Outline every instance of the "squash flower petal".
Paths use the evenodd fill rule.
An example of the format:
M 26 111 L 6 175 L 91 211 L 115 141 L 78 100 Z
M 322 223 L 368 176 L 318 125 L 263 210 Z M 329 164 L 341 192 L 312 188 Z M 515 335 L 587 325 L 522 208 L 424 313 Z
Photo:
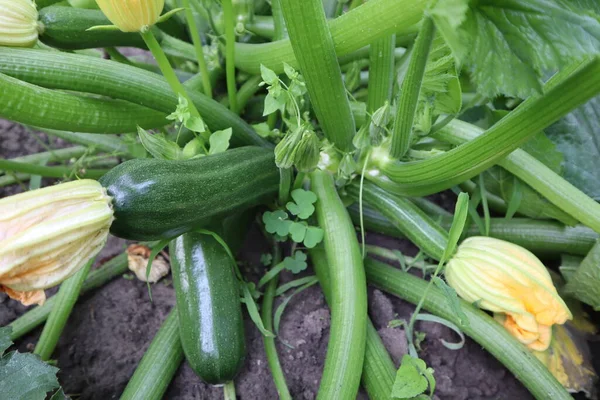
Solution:
M 463 299 L 476 304 L 481 308 L 501 315 L 497 317 L 507 330 L 523 343 L 535 350 L 542 351 L 549 346 L 551 339 L 551 325 L 562 324 L 572 318 L 572 314 L 558 294 L 549 274 L 545 267 L 537 257 L 527 250 L 509 242 L 487 237 L 472 237 L 465 240 L 458 248 L 456 253 L 447 264 L 445 275 L 448 282 Z
M 31 47 L 37 43 L 38 39 L 38 12 L 34 3 L 32 0 L 0 0 L 0 46 L 19 47 Z
M 96 0 L 97 4 L 108 19 L 123 32 L 140 32 L 154 25 L 160 16 L 164 7 L 164 0 Z
M 75 273 L 105 245 L 113 218 L 111 199 L 99 183 L 92 180 L 80 180 L 28 192 L 0 199 L 0 290 L 21 298 L 29 299 L 35 294 L 21 292 L 33 292 L 55 286 Z

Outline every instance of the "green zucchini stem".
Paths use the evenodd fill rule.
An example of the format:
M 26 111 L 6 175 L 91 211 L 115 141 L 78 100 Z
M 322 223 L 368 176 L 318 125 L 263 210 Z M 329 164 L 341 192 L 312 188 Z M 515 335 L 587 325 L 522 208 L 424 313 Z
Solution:
M 386 101 L 391 102 L 395 71 L 395 35 L 393 34 L 377 40 L 370 46 L 369 53 L 369 75 L 368 86 L 367 111 L 371 114 L 384 105 Z
M 354 399 L 357 394 L 364 362 L 367 327 L 367 296 L 363 262 L 357 238 L 350 218 L 337 192 L 333 177 L 327 172 L 318 170 L 310 174 L 311 190 L 317 195 L 316 214 L 319 225 L 324 231 L 323 243 L 326 254 L 330 297 L 331 321 L 330 336 L 321 383 L 317 397 L 319 399 Z
M 66 166 L 57 166 L 49 167 L 36 164 L 12 161 L 10 160 L 0 159 L 0 170 L 16 172 L 17 173 L 24 173 L 43 176 L 43 177 L 62 178 L 70 175 L 74 172 L 77 172 L 77 176 L 95 179 L 99 178 L 109 171 L 108 169 L 87 169 L 83 171 L 74 171 L 72 167 Z
M 195 50 L 200 73 L 202 78 L 204 93 L 207 97 L 212 98 L 212 86 L 206 60 L 204 54 L 202 42 L 189 2 L 189 0 L 182 0 L 182 5 L 185 11 L 186 20 Z
M 371 399 L 389 399 L 396 373 L 396 368 L 381 339 L 370 319 L 367 319 L 367 332 L 365 348 L 365 355 L 361 380 L 363 386 Z M 322 247 L 318 247 L 310 250 L 310 256 L 316 274 L 327 301 L 330 305 L 332 300 L 327 257 Z
M 187 91 L 183 85 L 179 80 L 166 55 L 151 30 L 149 29 L 140 33 L 148 48 L 153 55 L 165 79 L 175 93 L 184 98 L 188 101 L 188 106 L 193 117 L 201 117 L 193 101 L 190 97 Z
M 462 325 L 441 291 L 433 287 L 423 302 L 424 309 L 461 327 L 462 331 L 478 343 L 494 356 L 512 372 L 528 389 L 538 399 L 572 399 L 568 392 L 553 376 L 546 366 L 541 363 L 524 345 L 520 343 L 502 326 L 486 313 L 463 300 L 459 300 L 461 309 L 467 318 L 468 324 Z M 365 262 L 365 270 L 369 282 L 380 289 L 411 303 L 416 304 L 421 298 L 428 285 L 426 281 L 377 261 L 367 258 Z
M 232 112 L 239 113 L 237 101 L 237 92 L 235 74 L 235 44 L 236 40 L 235 33 L 235 16 L 234 14 L 232 0 L 222 0 L 222 5 L 224 22 L 225 36 L 226 43 L 225 44 L 226 81 L 229 101 L 229 107 Z
M 263 335 L 263 341 L 268 362 L 278 395 L 281 400 L 291 400 L 292 398 L 288 389 L 283 370 L 281 366 L 276 347 L 275 338 Z M 278 275 L 269 281 L 264 293 L 261 309 L 261 315 L 265 329 L 274 332 L 273 325 L 273 315 L 272 317 L 274 299 L 279 279 Z M 272 265 L 278 265 L 281 261 L 281 250 L 278 244 L 275 244 L 273 252 Z
M 424 74 L 435 31 L 435 27 L 431 18 L 426 16 L 423 21 L 411 55 L 407 72 L 401 86 L 399 103 L 397 108 L 397 112 L 392 134 L 391 157 L 398 159 L 404 156 L 409 149 L 412 135 L 412 129 L 422 84 Z
M 143 357 L 126 387 L 120 399 L 123 400 L 161 400 L 176 372 L 184 358 L 184 352 L 180 341 L 177 310 L 174 308 L 170 313 L 161 326 Z
M 236 391 L 234 381 L 229 381 L 223 386 L 224 396 L 224 400 L 235 400 L 237 399 L 236 395 Z
M 48 319 L 33 353 L 39 355 L 41 359 L 45 361 L 49 360 L 56 347 L 71 312 L 79 296 L 83 283 L 89 272 L 94 260 L 92 259 L 87 262 L 83 268 L 62 283 L 56 297 L 56 305 L 49 314 Z
M 31 331 L 48 319 L 50 314 L 58 300 L 57 296 L 53 296 L 46 301 L 42 306 L 38 306 L 28 311 L 10 324 L 12 328 L 11 340 L 15 341 Z M 99 269 L 91 271 L 82 286 L 80 294 L 88 292 L 105 284 L 128 271 L 128 263 L 126 254 L 122 254 L 107 262 Z

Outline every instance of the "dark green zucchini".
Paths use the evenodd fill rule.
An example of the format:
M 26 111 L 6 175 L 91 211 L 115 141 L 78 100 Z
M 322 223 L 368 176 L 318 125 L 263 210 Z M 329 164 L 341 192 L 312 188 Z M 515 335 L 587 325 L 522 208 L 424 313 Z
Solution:
M 44 27 L 40 36 L 41 41 L 46 44 L 61 49 L 73 50 L 102 47 L 133 47 L 146 48 L 144 42 L 138 33 L 126 33 L 118 30 L 112 31 L 101 30 L 87 31 L 90 27 L 102 25 L 110 25 L 111 23 L 100 10 L 84 9 L 55 5 L 39 10 L 39 20 Z M 175 20 L 169 20 L 157 26 L 167 33 L 178 38 L 185 38 L 185 32 L 178 25 Z
M 274 155 L 272 150 L 256 147 L 242 147 L 218 154 L 187 161 L 170 161 L 154 159 L 139 159 L 127 161 L 114 168 L 101 178 L 100 182 L 107 190 L 113 201 L 115 220 L 111 227 L 111 233 L 122 238 L 136 240 L 148 240 L 171 239 L 181 234 L 206 225 L 213 220 L 225 217 L 273 199 L 278 192 L 279 172 L 274 163 Z
M 239 285 L 234 272 L 234 262 L 219 242 L 212 236 L 193 232 L 185 234 L 170 242 L 170 251 L 173 279 L 176 295 L 181 341 L 187 361 L 198 376 L 208 384 L 223 384 L 232 380 L 237 374 L 243 364 L 245 356 L 245 345 L 244 328 L 239 291 Z

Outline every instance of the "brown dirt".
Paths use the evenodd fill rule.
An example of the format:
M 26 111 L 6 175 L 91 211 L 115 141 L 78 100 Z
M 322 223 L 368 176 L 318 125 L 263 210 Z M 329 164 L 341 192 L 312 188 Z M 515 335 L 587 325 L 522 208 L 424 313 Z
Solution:
M 106 286 L 82 297 L 75 307 L 54 355 L 61 370 L 59 377 L 67 393 L 82 399 L 114 399 L 118 398 L 157 330 L 175 302 L 174 292 L 169 280 L 164 280 L 153 286 L 154 302 L 150 302 L 145 284 L 136 280 L 130 280 L 119 277 Z M 508 371 L 478 345 L 469 339 L 461 350 L 453 351 L 444 347 L 438 339 L 456 340 L 455 334 L 445 327 L 429 323 L 422 323 L 416 328 L 427 334 L 421 355 L 434 370 L 437 382 L 436 397 L 440 399 L 530 399 L 528 392 Z M 326 350 L 329 331 L 329 311 L 319 288 L 313 287 L 295 296 L 289 304 L 281 322 L 280 339 L 293 347 L 278 343 L 278 350 L 291 393 L 295 399 L 315 399 Z M 276 391 L 270 375 L 260 335 L 250 320 L 246 317 L 246 335 L 248 354 L 244 368 L 236 380 L 237 393 L 240 399 L 276 399 Z M 406 338 L 401 328 L 386 328 L 391 319 L 409 318 L 414 306 L 370 288 L 369 293 L 369 308 L 370 314 L 396 364 L 406 351 Z M 169 388 L 165 399 L 222 399 L 222 389 L 203 384 L 184 362 Z M 21 128 L 7 122 L 0 121 L 0 157 L 9 157 L 43 151 L 40 145 Z M 259 259 L 261 253 L 269 250 L 253 230 L 240 257 L 249 276 L 256 278 L 261 270 Z M 25 308 L 0 295 L 0 326 L 4 326 L 24 312 Z M 415 254 L 416 250 L 409 242 L 371 234 L 368 242 L 401 250 L 407 254 Z M 113 239 L 98 259 L 115 255 L 123 250 L 124 241 Z M 18 342 L 21 351 L 30 350 L 39 337 L 40 328 Z M 19 186 L 0 190 L 0 198 L 19 190 Z M 362 391 L 357 398 L 366 399 L 366 394 Z M 283 280 L 290 279 L 290 275 L 284 275 Z

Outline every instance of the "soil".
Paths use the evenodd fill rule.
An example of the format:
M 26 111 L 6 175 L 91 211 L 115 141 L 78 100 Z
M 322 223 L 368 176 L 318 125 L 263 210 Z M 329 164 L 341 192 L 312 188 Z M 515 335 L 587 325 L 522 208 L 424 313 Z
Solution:
M 75 398 L 105 400 L 119 397 L 157 330 L 176 301 L 169 277 L 152 286 L 153 302 L 149 299 L 145 282 L 120 277 L 105 286 L 82 297 L 75 307 L 54 354 L 60 369 L 59 379 L 66 392 Z M 461 350 L 448 350 L 439 340 L 457 341 L 457 335 L 442 325 L 421 322 L 416 329 L 426 333 L 421 355 L 434 370 L 437 384 L 435 398 L 453 400 L 476 399 L 531 399 L 528 391 L 498 362 L 469 338 Z M 314 399 L 317 392 L 329 335 L 329 311 L 320 289 L 314 286 L 297 295 L 291 300 L 281 321 L 278 349 L 289 388 L 294 399 Z M 262 339 L 259 332 L 247 316 L 246 321 L 247 358 L 244 368 L 235 382 L 239 399 L 273 399 L 277 397 L 266 360 Z M 397 365 L 407 350 L 406 336 L 402 328 L 387 328 L 388 322 L 394 319 L 408 319 L 414 309 L 412 305 L 369 287 L 369 309 L 373 322 Z M 184 361 L 165 395 L 165 399 L 222 399 L 222 389 L 203 384 Z M 42 145 L 21 127 L 0 120 L 0 157 L 6 158 L 43 151 Z M 261 254 L 269 251 L 256 229 L 248 234 L 247 242 L 239 257 L 247 276 L 257 280 L 263 270 L 259 260 Z M 416 255 L 416 248 L 406 241 L 369 233 L 368 242 L 400 250 L 409 255 Z M 4 326 L 24 312 L 26 308 L 0 294 L 0 326 Z M 123 251 L 126 242 L 112 237 L 98 259 L 104 260 Z M 31 350 L 38 339 L 41 329 L 37 329 L 17 343 L 21 351 Z M 22 191 L 20 186 L 0 189 L 0 197 Z M 452 198 L 448 196 L 437 198 L 443 206 L 452 209 Z M 358 398 L 367 399 L 366 392 L 360 391 Z M 283 281 L 292 278 L 284 273 Z

